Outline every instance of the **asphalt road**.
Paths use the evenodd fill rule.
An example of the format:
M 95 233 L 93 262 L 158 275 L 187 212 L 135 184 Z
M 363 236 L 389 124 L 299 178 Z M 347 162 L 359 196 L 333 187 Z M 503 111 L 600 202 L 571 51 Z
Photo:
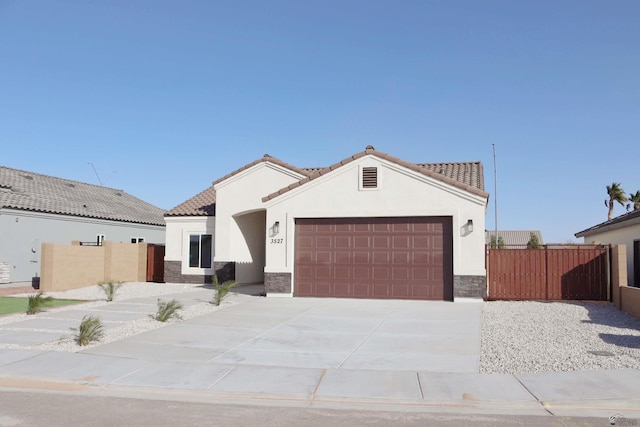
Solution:
M 176 401 L 139 399 L 49 392 L 0 391 L 0 426 L 109 426 L 276 426 L 330 426 L 334 427 L 371 426 L 529 426 L 609 426 L 609 419 L 596 418 L 482 415 L 458 415 L 446 414 L 298 408 L 267 406 L 245 406 L 214 403 L 196 403 Z

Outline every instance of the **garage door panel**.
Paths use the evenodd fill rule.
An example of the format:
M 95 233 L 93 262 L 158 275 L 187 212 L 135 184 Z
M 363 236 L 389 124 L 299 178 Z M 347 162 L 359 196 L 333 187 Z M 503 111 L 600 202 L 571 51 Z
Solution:
M 390 262 L 390 253 L 388 252 L 374 252 L 373 255 L 373 264 L 376 265 L 388 265 Z
M 327 236 L 317 236 L 315 240 L 315 248 L 320 249 L 328 249 L 332 248 L 332 241 L 331 237 Z
M 410 292 L 410 288 L 408 284 L 394 284 L 392 290 L 392 296 L 395 298 L 405 299 L 411 296 Z
M 390 248 L 391 244 L 390 240 L 390 236 L 374 236 L 373 241 L 373 247 L 377 249 L 385 249 Z
M 411 236 L 393 236 L 392 239 L 392 247 L 394 250 L 403 249 L 409 249 L 411 246 Z
M 387 267 L 374 267 L 373 270 L 373 277 L 371 277 L 375 280 L 385 280 L 390 279 L 390 269 Z
M 366 249 L 368 250 L 371 246 L 371 241 L 369 236 L 360 236 L 354 235 L 353 240 L 354 249 Z
M 352 269 L 349 267 L 342 267 L 336 266 L 334 269 L 334 279 L 337 280 L 351 279 L 352 277 L 352 273 L 351 275 Z
M 332 283 L 323 281 L 319 281 L 315 284 L 315 288 L 313 294 L 324 295 L 329 295 L 333 293 L 333 288 Z
M 338 233 L 344 233 L 351 234 L 352 232 L 352 225 L 348 223 L 337 223 L 335 226 L 335 232 Z
M 349 283 L 337 282 L 335 283 L 334 284 L 334 290 L 333 295 L 337 297 L 349 297 L 353 294 L 351 290 L 351 287 Z
M 371 260 L 371 254 L 368 252 L 364 252 L 356 251 L 358 252 L 354 252 L 353 256 L 354 264 L 370 264 Z
M 376 233 L 388 233 L 392 231 L 392 225 L 388 223 L 384 222 L 378 221 L 378 219 L 374 219 L 372 226 L 373 232 Z
M 392 270 L 392 279 L 395 281 L 405 281 L 410 279 L 410 269 L 406 267 L 393 267 Z
M 353 264 L 352 259 L 352 252 L 347 252 L 341 251 L 339 252 L 335 252 L 335 264 L 342 265 L 351 265 Z
M 352 245 L 352 240 L 350 236 L 336 236 L 335 239 L 335 243 L 334 247 L 337 249 L 350 249 Z
M 315 278 L 319 280 L 331 280 L 332 276 L 332 270 L 331 266 L 316 266 L 315 271 Z
M 367 281 L 371 279 L 371 269 L 368 267 L 357 267 L 357 266 L 353 268 L 353 276 L 354 280 L 359 281 Z
M 370 233 L 371 229 L 371 225 L 369 223 L 363 222 L 365 223 L 358 222 L 353 224 L 353 229 L 355 233 Z
M 372 297 L 373 295 L 371 291 L 371 286 L 367 284 L 354 283 L 352 289 L 353 287 L 353 295 L 349 296 L 357 295 L 365 297 Z
M 300 296 L 322 296 L 375 298 L 452 299 L 453 274 L 452 239 L 451 217 L 409 217 L 405 218 L 357 218 L 296 220 L 296 230 L 294 276 L 294 293 Z
M 372 296 L 376 298 L 387 298 L 391 297 L 390 289 L 388 284 L 373 284 L 372 289 Z
M 330 264 L 334 261 L 332 261 L 333 257 L 332 258 L 333 253 L 328 251 L 317 251 L 315 254 L 315 261 L 318 265 L 325 264 Z M 310 258 L 313 260 L 313 257 Z

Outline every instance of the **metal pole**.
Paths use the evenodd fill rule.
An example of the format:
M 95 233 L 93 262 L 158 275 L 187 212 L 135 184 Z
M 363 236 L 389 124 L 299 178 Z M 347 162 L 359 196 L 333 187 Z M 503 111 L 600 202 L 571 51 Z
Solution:
M 496 159 L 495 144 L 492 143 L 493 152 L 494 174 L 494 201 L 495 223 L 495 235 L 494 233 L 496 249 L 498 247 L 498 219 L 497 196 L 497 174 Z

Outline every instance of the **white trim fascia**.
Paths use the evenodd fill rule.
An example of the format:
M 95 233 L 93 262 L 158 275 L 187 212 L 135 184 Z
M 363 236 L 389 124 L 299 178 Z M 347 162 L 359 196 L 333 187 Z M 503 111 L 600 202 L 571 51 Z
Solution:
M 300 180 L 306 177 L 305 175 L 299 174 L 289 169 L 273 163 L 267 161 L 261 162 L 230 177 L 214 185 L 214 189 L 217 190 L 224 187 L 249 175 L 255 171 L 266 167 L 279 172 L 283 174 L 291 177 L 297 180 Z
M 587 231 L 574 234 L 578 238 L 582 238 L 591 237 L 595 235 L 601 234 L 612 231 L 617 230 L 636 225 L 640 224 L 640 217 L 635 217 L 637 218 L 632 218 L 625 221 L 621 221 L 617 223 L 603 226 L 595 230 Z
M 452 185 L 412 170 L 382 158 L 374 157 L 381 165 L 400 174 L 413 178 L 456 196 L 486 208 L 488 204 L 488 200 L 483 197 L 469 192 Z M 268 209 L 271 208 L 303 192 L 310 190 L 316 186 L 321 184 L 329 178 L 339 176 L 350 171 L 350 163 L 325 174 L 302 185 L 274 198 L 263 205 Z M 371 160 L 367 155 L 352 162 L 353 166 L 357 167 L 359 172 L 363 163 Z

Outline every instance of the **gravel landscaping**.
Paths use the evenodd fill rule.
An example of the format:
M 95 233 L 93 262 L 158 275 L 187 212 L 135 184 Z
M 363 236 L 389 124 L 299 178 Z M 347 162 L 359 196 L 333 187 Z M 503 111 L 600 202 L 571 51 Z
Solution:
M 32 319 L 65 319 L 60 314 L 66 311 L 75 310 L 83 311 L 94 310 L 109 311 L 109 304 L 122 303 L 130 304 L 134 313 L 142 306 L 147 309 L 150 315 L 156 311 L 156 304 L 146 304 L 130 301 L 139 298 L 168 296 L 163 299 L 172 299 L 171 295 L 181 294 L 179 300 L 184 300 L 186 294 L 204 290 L 200 285 L 132 282 L 123 284 L 118 290 L 112 303 L 107 302 L 104 291 L 97 286 L 93 286 L 60 292 L 49 292 L 45 295 L 60 299 L 75 299 L 93 301 L 85 303 L 57 308 L 48 308 L 38 314 L 29 316 L 24 313 L 0 316 L 0 328 L 6 331 L 26 331 L 22 328 L 17 329 L 11 328 L 11 323 Z M 98 343 L 90 344 L 86 346 L 78 346 L 73 339 L 73 330 L 59 331 L 61 339 L 43 344 L 30 346 L 7 344 L 0 343 L 0 348 L 46 350 L 76 352 L 155 329 L 180 320 L 173 319 L 163 323 L 146 316 L 135 320 L 102 323 L 110 328 L 105 329 L 104 338 Z M 214 295 L 213 290 L 209 290 L 211 299 L 207 300 L 194 296 L 194 300 L 178 312 L 183 320 L 206 314 L 223 308 L 236 302 L 225 300 L 219 307 L 214 305 L 210 302 Z M 51 332 L 51 330 L 44 330 L 29 329 L 36 332 Z M 28 296 L 34 293 L 20 294 L 13 296 Z M 100 311 L 95 311 L 96 315 L 100 316 Z
M 564 302 L 495 301 L 483 303 L 482 341 L 480 363 L 480 371 L 484 373 L 509 373 L 613 369 L 628 368 L 640 369 L 640 321 L 625 313 L 618 310 L 611 303 Z
M 483 302 L 480 365 L 480 373 L 511 373 L 588 370 L 631 368 L 640 369 L 640 321 L 617 309 L 608 303 L 505 301 Z M 91 302 L 52 309 L 30 316 L 23 313 L 4 316 L 0 316 L 0 329 L 7 331 L 13 330 L 11 323 L 29 319 L 65 319 L 64 312 L 72 310 L 91 312 L 109 311 L 109 304 L 120 303 L 129 304 L 132 313 L 148 310 L 151 315 L 156 309 L 153 298 L 145 303 L 135 299 L 165 296 L 166 300 L 178 295 L 180 300 L 187 303 L 180 314 L 184 320 L 212 312 L 239 301 L 235 298 L 225 300 L 219 308 L 210 303 L 214 290 L 202 294 L 203 287 L 197 285 L 142 283 L 125 283 L 118 291 L 112 303 L 107 302 L 104 292 L 97 286 L 62 292 L 47 293 L 55 298 L 91 300 Z M 103 322 L 107 327 L 104 337 L 100 343 L 82 347 L 73 342 L 71 330 L 60 330 L 60 340 L 32 346 L 5 344 L 0 343 L 0 348 L 13 348 L 75 352 L 161 327 L 166 324 L 146 316 L 134 320 Z M 53 332 L 50 330 L 32 330 L 42 332 Z M 188 295 L 199 290 L 199 294 Z

